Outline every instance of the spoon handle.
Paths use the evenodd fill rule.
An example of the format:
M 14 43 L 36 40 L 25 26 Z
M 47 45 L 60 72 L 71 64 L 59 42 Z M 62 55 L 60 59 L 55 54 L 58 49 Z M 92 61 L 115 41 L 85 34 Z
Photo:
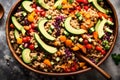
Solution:
M 95 64 L 87 58 L 84 56 L 80 54 L 78 56 L 84 60 L 93 67 L 103 75 L 107 80 L 111 80 L 112 77 L 106 72 L 101 68 Z

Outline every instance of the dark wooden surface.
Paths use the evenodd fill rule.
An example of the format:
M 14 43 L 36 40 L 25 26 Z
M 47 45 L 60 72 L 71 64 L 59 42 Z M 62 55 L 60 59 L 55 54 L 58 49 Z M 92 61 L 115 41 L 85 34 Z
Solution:
M 69 79 L 65 77 L 53 77 L 43 76 L 32 72 L 27 70 L 28 69 L 25 69 L 14 59 L 9 50 L 6 42 L 5 29 L 5 24 L 8 13 L 11 7 L 15 2 L 17 0 L 0 0 L 0 3 L 4 6 L 5 12 L 5 14 L 2 20 L 0 20 L 0 80 L 105 80 L 103 76 L 95 70 L 92 70 L 86 73 L 80 74 L 74 76 L 70 76 L 71 79 Z M 109 58 L 99 67 L 101 67 L 112 76 L 113 79 L 111 80 L 120 80 L 120 65 L 116 66 L 112 60 L 111 56 L 109 56 Z M 114 6 L 117 12 L 119 21 L 120 21 L 120 0 L 110 0 Z M 119 32 L 117 41 L 115 47 L 112 52 L 113 53 L 120 53 L 120 30 L 119 28 Z

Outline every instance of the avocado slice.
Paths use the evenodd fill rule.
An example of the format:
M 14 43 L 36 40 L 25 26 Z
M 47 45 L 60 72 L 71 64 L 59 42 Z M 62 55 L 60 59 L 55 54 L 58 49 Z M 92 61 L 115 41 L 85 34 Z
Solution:
M 31 1 L 23 1 L 22 4 L 22 6 L 26 11 L 31 13 L 34 9 L 30 6 L 33 2 Z
M 24 36 L 26 32 L 26 31 L 21 24 L 17 21 L 16 17 L 12 16 L 11 20 L 12 18 L 12 23 L 13 23 L 17 30 L 21 31 Z
M 14 31 L 14 35 L 17 40 L 20 36 L 19 32 L 15 29 Z
M 101 37 L 105 34 L 103 29 L 106 23 L 108 23 L 110 25 L 114 25 L 114 23 L 108 20 L 103 17 L 102 16 L 102 21 L 99 21 L 99 19 L 95 27 L 95 30 L 98 32 L 99 38 L 103 38 Z
M 100 18 L 97 22 L 97 24 L 95 26 L 95 30 L 97 30 L 99 26 L 99 25 L 101 22 Z
M 23 50 L 22 53 L 22 57 L 23 61 L 27 64 L 31 63 L 32 60 L 31 59 L 30 54 L 31 50 L 27 48 Z
M 54 5 L 55 9 L 56 8 L 60 5 L 62 4 L 62 0 L 57 0 Z
M 101 37 L 105 34 L 103 29 L 105 24 L 106 24 L 107 21 L 104 17 L 103 19 L 99 25 L 100 26 L 95 26 L 98 28 L 95 28 L 98 33 L 99 37 L 99 38 L 103 38 Z
M 83 34 L 87 32 L 86 30 L 82 29 L 77 29 L 73 28 L 70 24 L 70 19 L 71 21 L 72 17 L 68 17 L 67 19 L 66 17 L 65 24 L 65 29 L 70 33 L 76 35 Z
M 41 45 L 42 48 L 49 53 L 53 54 L 57 52 L 57 48 L 50 46 L 43 42 L 42 40 L 36 32 L 34 35 L 34 36 L 39 45 Z
M 55 38 L 46 32 L 44 25 L 48 20 L 47 19 L 43 19 L 41 20 L 40 20 L 38 24 L 38 28 L 41 34 L 47 39 L 53 41 L 55 40 Z
M 106 14 L 108 13 L 108 10 L 107 10 L 103 8 L 98 4 L 97 0 L 88 0 L 88 2 L 93 4 L 98 10 Z
M 22 27 L 22 25 L 17 21 L 16 17 L 12 16 L 11 20 L 12 18 L 12 22 L 16 28 L 17 29 L 20 31 Z
M 48 10 L 49 8 L 49 6 L 43 1 L 45 0 L 36 0 L 40 6 L 44 7 L 43 8 Z

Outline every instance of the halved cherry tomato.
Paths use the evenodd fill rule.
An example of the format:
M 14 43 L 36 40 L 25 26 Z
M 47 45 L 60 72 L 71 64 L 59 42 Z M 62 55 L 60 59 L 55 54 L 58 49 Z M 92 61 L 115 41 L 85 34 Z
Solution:
M 86 11 L 90 8 L 86 5 L 85 4 L 84 8 Z
M 9 25 L 11 26 L 9 27 L 14 28 L 14 25 L 12 24 Z
M 102 51 L 102 48 L 100 46 L 96 46 L 95 50 L 96 49 L 98 51 Z
M 25 37 L 22 39 L 24 43 L 27 42 L 27 37 Z
M 104 54 L 102 55 L 106 54 L 106 51 L 105 50 L 101 50 L 101 54 Z
M 110 21 L 113 22 L 113 18 L 110 18 Z
M 88 0 L 75 0 L 79 3 L 81 3 L 88 4 Z
M 39 7 L 37 7 L 37 11 L 40 12 L 41 12 L 43 11 L 44 10 Z
M 33 22 L 31 25 L 31 28 L 35 29 L 33 28 L 35 28 L 35 24 Z
M 34 50 L 34 44 L 30 44 L 32 45 L 29 45 L 29 49 Z
M 22 39 L 24 43 L 28 42 L 32 39 L 28 36 L 27 37 L 23 37 L 23 39 Z
M 65 72 L 70 72 L 71 70 L 69 68 L 65 68 Z
M 71 71 L 75 72 L 76 70 L 77 69 L 73 66 L 72 68 L 71 66 Z
M 83 42 L 84 44 L 88 44 L 88 40 L 86 39 L 84 39 Z
M 91 44 L 87 44 L 86 47 L 88 49 L 92 49 L 92 45 Z
M 46 14 L 45 10 L 44 12 L 43 10 L 40 14 L 42 14 L 40 15 L 44 17 Z
M 38 14 L 39 14 L 44 10 L 39 7 L 38 6 L 36 10 L 35 8 L 35 12 Z
M 27 38 L 27 42 L 28 42 L 32 39 L 28 36 L 25 38 Z
M 29 31 L 29 33 L 34 32 L 34 29 L 31 28 Z
M 37 8 L 37 6 L 34 2 L 34 4 L 32 4 L 32 8 Z
M 78 6 L 77 5 L 76 10 L 80 10 L 79 11 L 82 9 L 80 8 L 82 7 Z

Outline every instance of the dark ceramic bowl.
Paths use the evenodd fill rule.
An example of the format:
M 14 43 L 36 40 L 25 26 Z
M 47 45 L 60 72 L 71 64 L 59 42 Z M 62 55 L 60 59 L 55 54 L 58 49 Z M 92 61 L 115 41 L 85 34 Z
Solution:
M 6 37 L 8 45 L 10 49 L 10 50 L 17 61 L 26 68 L 34 72 L 41 74 L 53 76 L 65 76 L 78 74 L 91 70 L 91 67 L 88 68 L 84 70 L 80 70 L 75 72 L 65 73 L 57 73 L 43 72 L 35 69 L 29 66 L 23 62 L 15 52 L 10 42 L 9 34 L 10 28 L 9 30 L 9 26 L 11 22 L 11 15 L 16 11 L 17 7 L 21 4 L 22 0 L 17 0 L 17 1 L 12 7 L 8 15 L 6 23 Z M 114 35 L 113 33 L 114 37 L 113 43 L 110 49 L 104 57 L 105 58 L 101 59 L 101 61 L 96 65 L 99 65 L 105 61 L 107 59 L 111 52 L 115 44 L 118 32 L 118 20 L 117 15 L 115 9 L 112 4 L 111 4 L 109 0 L 106 0 L 106 2 L 111 9 L 112 9 L 113 13 L 112 16 L 113 14 L 113 19 L 115 24 L 114 29 Z

